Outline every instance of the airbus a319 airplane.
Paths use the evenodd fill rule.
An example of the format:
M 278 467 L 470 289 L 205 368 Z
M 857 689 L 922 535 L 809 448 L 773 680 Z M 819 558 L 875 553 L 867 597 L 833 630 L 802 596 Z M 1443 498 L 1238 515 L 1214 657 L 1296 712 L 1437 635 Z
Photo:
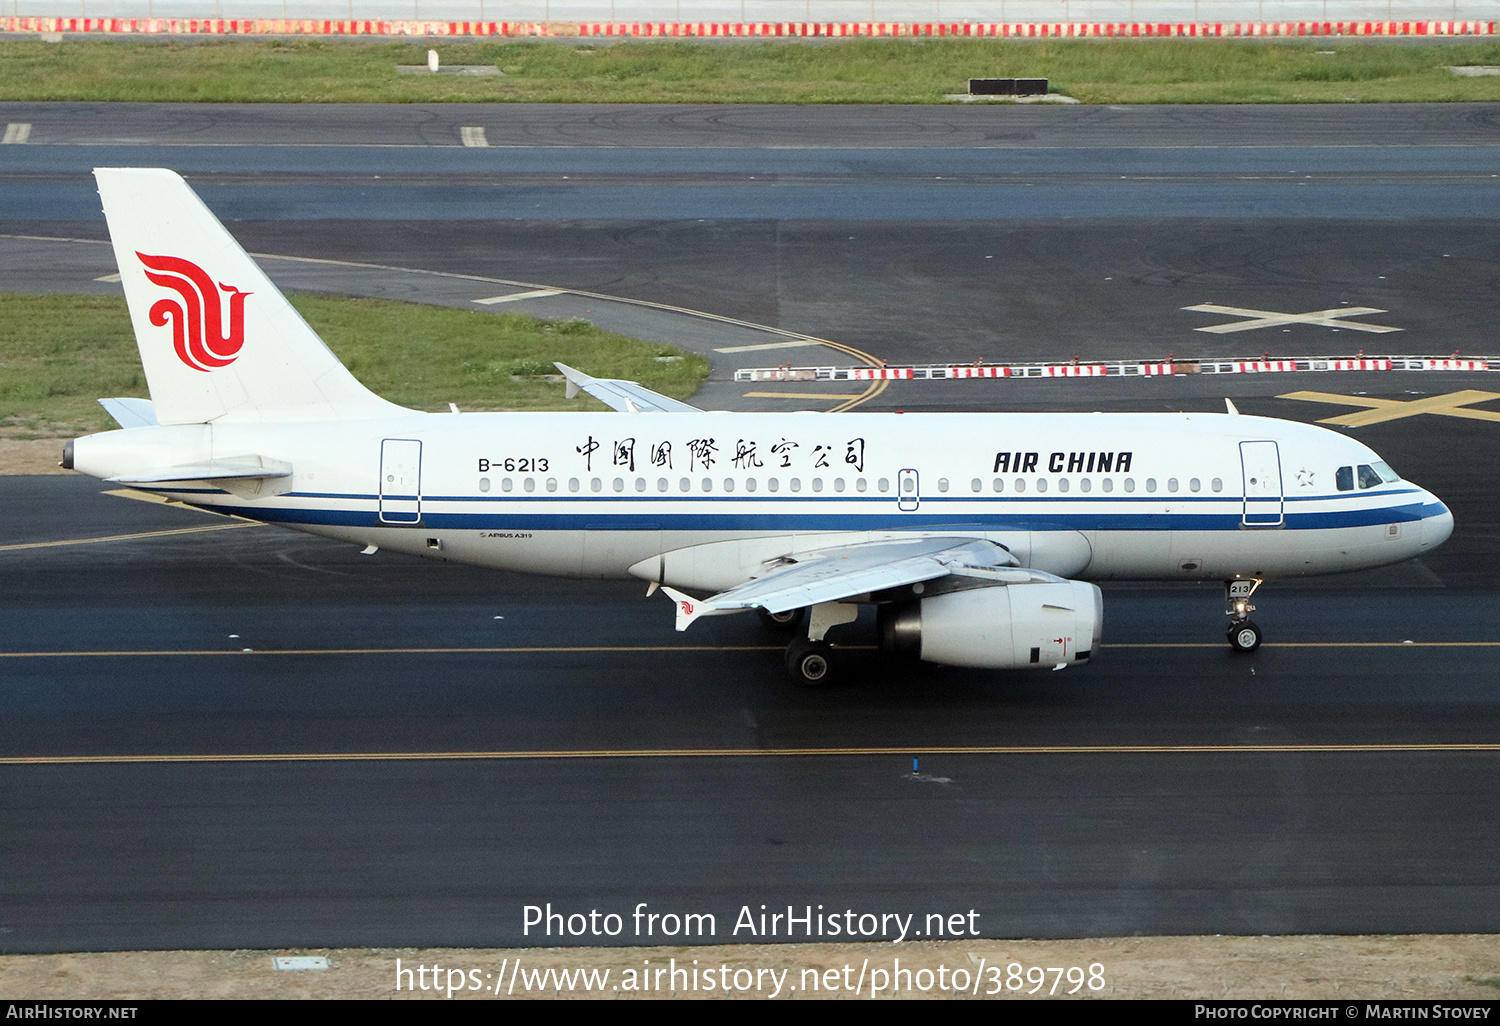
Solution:
M 625 381 L 597 379 L 563 366 L 570 398 L 583 389 L 619 413 L 426 413 L 398 407 L 367 390 L 349 373 L 178 175 L 168 170 L 113 168 L 95 172 L 151 397 L 100 400 L 122 429 L 81 437 L 66 445 L 63 466 L 189 504 L 366 546 L 528 573 L 595 578 L 639 577 L 674 600 L 678 631 L 704 616 L 756 609 L 770 626 L 796 630 L 786 658 L 793 680 L 813 686 L 831 680 L 837 668 L 826 634 L 873 603 L 882 649 L 935 663 L 997 669 L 1060 668 L 1089 661 L 1100 649 L 1103 580 L 1223 580 L 1229 592 L 1231 646 L 1249 652 L 1262 640 L 1248 599 L 1263 579 L 1341 572 L 1394 563 L 1433 549 L 1452 534 L 1453 516 L 1436 496 L 1396 475 L 1369 447 L 1327 429 L 1274 419 L 1227 414 L 806 414 L 706 412 Z

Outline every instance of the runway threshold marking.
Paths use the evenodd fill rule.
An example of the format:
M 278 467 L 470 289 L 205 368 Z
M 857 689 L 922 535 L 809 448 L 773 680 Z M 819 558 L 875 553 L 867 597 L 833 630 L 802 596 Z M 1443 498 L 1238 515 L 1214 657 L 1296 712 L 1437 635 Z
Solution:
M 772 748 L 686 748 L 416 752 L 160 754 L 25 756 L 0 757 L 0 766 L 159 764 L 184 763 L 285 763 L 395 761 L 497 761 L 661 758 L 727 758 L 877 756 L 1093 755 L 1259 754 L 1500 753 L 1500 743 L 1373 743 L 1363 744 L 1153 745 L 960 746 L 903 746 Z
M 29 123 L 8 123 L 3 136 L 0 140 L 0 144 L 25 144 L 28 140 L 33 126 Z
M 1500 412 L 1466 408 L 1471 404 L 1500 399 L 1500 393 L 1476 390 L 1462 391 L 1408 401 L 1312 391 L 1300 391 L 1281 395 L 1277 398 L 1340 405 L 1366 407 L 1363 411 L 1320 420 L 1319 423 L 1358 427 L 1426 414 L 1500 422 Z
M 56 540 L 40 542 L 0 545 L 0 552 L 97 544 L 155 538 L 263 526 L 260 522 L 245 521 L 227 524 L 219 524 L 127 534 L 75 539 Z
M 311 648 L 279 649 L 113 650 L 0 651 L 0 659 L 252 656 L 518 654 L 655 653 L 679 653 L 784 651 L 782 645 L 694 646 L 673 645 L 637 646 L 471 646 Z M 1500 648 L 1500 641 L 1391 641 L 1387 642 L 1294 642 L 1264 643 L 1261 649 L 1302 648 Z M 1146 643 L 1107 644 L 1104 649 L 1225 649 L 1222 643 Z M 864 645 L 837 646 L 841 651 L 873 651 L 876 646 Z

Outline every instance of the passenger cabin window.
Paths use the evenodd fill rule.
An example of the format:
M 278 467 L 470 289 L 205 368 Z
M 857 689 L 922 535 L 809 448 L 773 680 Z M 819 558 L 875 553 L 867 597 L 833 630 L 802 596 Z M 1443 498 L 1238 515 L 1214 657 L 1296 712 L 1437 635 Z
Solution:
M 1335 476 L 1335 481 L 1337 490 L 1342 491 L 1349 491 L 1354 489 L 1354 475 L 1352 466 L 1344 466 L 1337 469 Z
M 1213 478 L 1211 484 L 1212 491 L 1217 493 L 1222 491 L 1223 487 L 1222 479 L 1218 478 Z
M 856 490 L 861 493 L 865 492 L 867 489 L 867 480 L 861 477 L 856 480 Z
M 576 478 L 570 478 L 568 486 L 570 492 L 578 492 L 580 489 L 580 481 Z
M 501 482 L 501 488 L 502 492 L 508 493 L 512 491 L 513 487 L 512 479 L 508 478 L 504 478 Z
M 1004 491 L 1004 479 L 996 477 L 992 483 L 992 488 L 994 492 L 999 493 Z
M 1378 472 L 1372 467 L 1368 465 L 1358 465 L 1358 481 L 1360 489 L 1367 489 L 1377 486 L 1382 483 L 1382 479 Z
M 667 492 L 669 489 L 669 481 L 665 478 L 658 478 L 657 487 L 658 492 L 663 493 Z
M 1128 493 L 1133 493 L 1135 490 L 1135 483 L 1133 478 L 1126 478 L 1124 481 L 1124 490 Z
M 1176 493 L 1178 490 L 1178 480 L 1175 478 L 1169 478 L 1167 484 L 1167 490 L 1171 493 Z
M 479 488 L 481 492 L 488 492 L 490 489 L 490 480 L 487 478 L 479 478 Z
M 946 478 L 940 478 L 938 482 L 938 489 L 940 493 L 946 493 L 949 489 L 949 480 Z
M 975 493 L 981 492 L 983 487 L 981 479 L 976 478 L 971 480 L 971 491 Z
M 1036 482 L 1036 490 L 1039 492 L 1047 492 L 1048 483 L 1046 478 L 1039 478 Z
M 1155 478 L 1148 478 L 1146 481 L 1146 491 L 1150 493 L 1155 493 L 1157 484 Z
M 889 490 L 889 480 L 886 478 L 879 478 L 877 487 L 879 492 L 884 493 Z
M 1061 492 L 1068 492 L 1070 486 L 1069 479 L 1065 478 L 1061 478 L 1058 482 L 1058 490 Z
M 745 482 L 745 490 L 749 492 L 754 492 L 757 488 L 757 483 L 756 479 L 752 477 L 753 478 L 747 478 Z
M 821 492 L 823 489 L 823 479 L 819 478 L 814 478 L 811 482 L 812 491 L 817 492 Z
M 1088 477 L 1080 480 L 1080 490 L 1086 493 L 1091 491 L 1092 487 L 1092 482 Z
M 1201 483 L 1197 477 L 1190 479 L 1189 488 L 1191 492 L 1196 493 L 1201 490 Z
M 1106 478 L 1102 480 L 1102 490 L 1107 493 L 1113 492 L 1113 478 Z
M 613 490 L 618 493 L 624 491 L 625 484 L 623 479 L 618 477 L 613 480 Z

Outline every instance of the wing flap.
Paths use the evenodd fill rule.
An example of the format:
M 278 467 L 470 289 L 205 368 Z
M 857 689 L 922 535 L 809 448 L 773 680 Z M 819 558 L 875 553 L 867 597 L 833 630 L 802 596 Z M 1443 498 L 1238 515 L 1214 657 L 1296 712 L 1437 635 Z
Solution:
M 827 602 L 834 602 L 876 591 L 924 582 L 959 573 L 974 577 L 985 571 L 998 573 L 1017 564 L 1013 556 L 1001 546 L 985 540 L 956 538 L 922 538 L 863 543 L 807 553 L 757 578 L 701 601 L 674 592 L 670 595 L 679 607 L 677 630 L 683 630 L 699 616 L 755 608 L 777 613 Z M 1029 581 L 1034 571 L 1011 570 Z
M 567 380 L 565 397 L 572 399 L 582 390 L 617 411 L 632 413 L 655 412 L 704 412 L 698 408 L 653 391 L 635 382 L 619 379 L 601 379 L 593 377 L 561 363 L 554 363 Z

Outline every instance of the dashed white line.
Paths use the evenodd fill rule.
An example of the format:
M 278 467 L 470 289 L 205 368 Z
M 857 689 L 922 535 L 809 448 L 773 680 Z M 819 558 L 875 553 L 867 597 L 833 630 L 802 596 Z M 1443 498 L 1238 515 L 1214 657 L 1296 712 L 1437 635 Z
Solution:
M 0 138 L 0 144 L 23 144 L 28 141 L 32 128 L 31 123 L 8 123 L 3 138 Z
M 564 290 L 556 289 L 539 289 L 473 300 L 473 303 L 481 305 L 492 305 L 529 299 L 543 298 L 563 294 Z
M 113 273 L 100 276 L 92 279 L 97 282 L 112 283 L 118 283 L 122 281 L 120 273 Z
M 776 342 L 755 344 L 718 348 L 714 349 L 715 352 L 727 354 L 819 345 L 821 343 L 808 340 L 790 340 Z
M 485 127 L 465 126 L 460 128 L 461 139 L 464 147 L 489 147 Z

